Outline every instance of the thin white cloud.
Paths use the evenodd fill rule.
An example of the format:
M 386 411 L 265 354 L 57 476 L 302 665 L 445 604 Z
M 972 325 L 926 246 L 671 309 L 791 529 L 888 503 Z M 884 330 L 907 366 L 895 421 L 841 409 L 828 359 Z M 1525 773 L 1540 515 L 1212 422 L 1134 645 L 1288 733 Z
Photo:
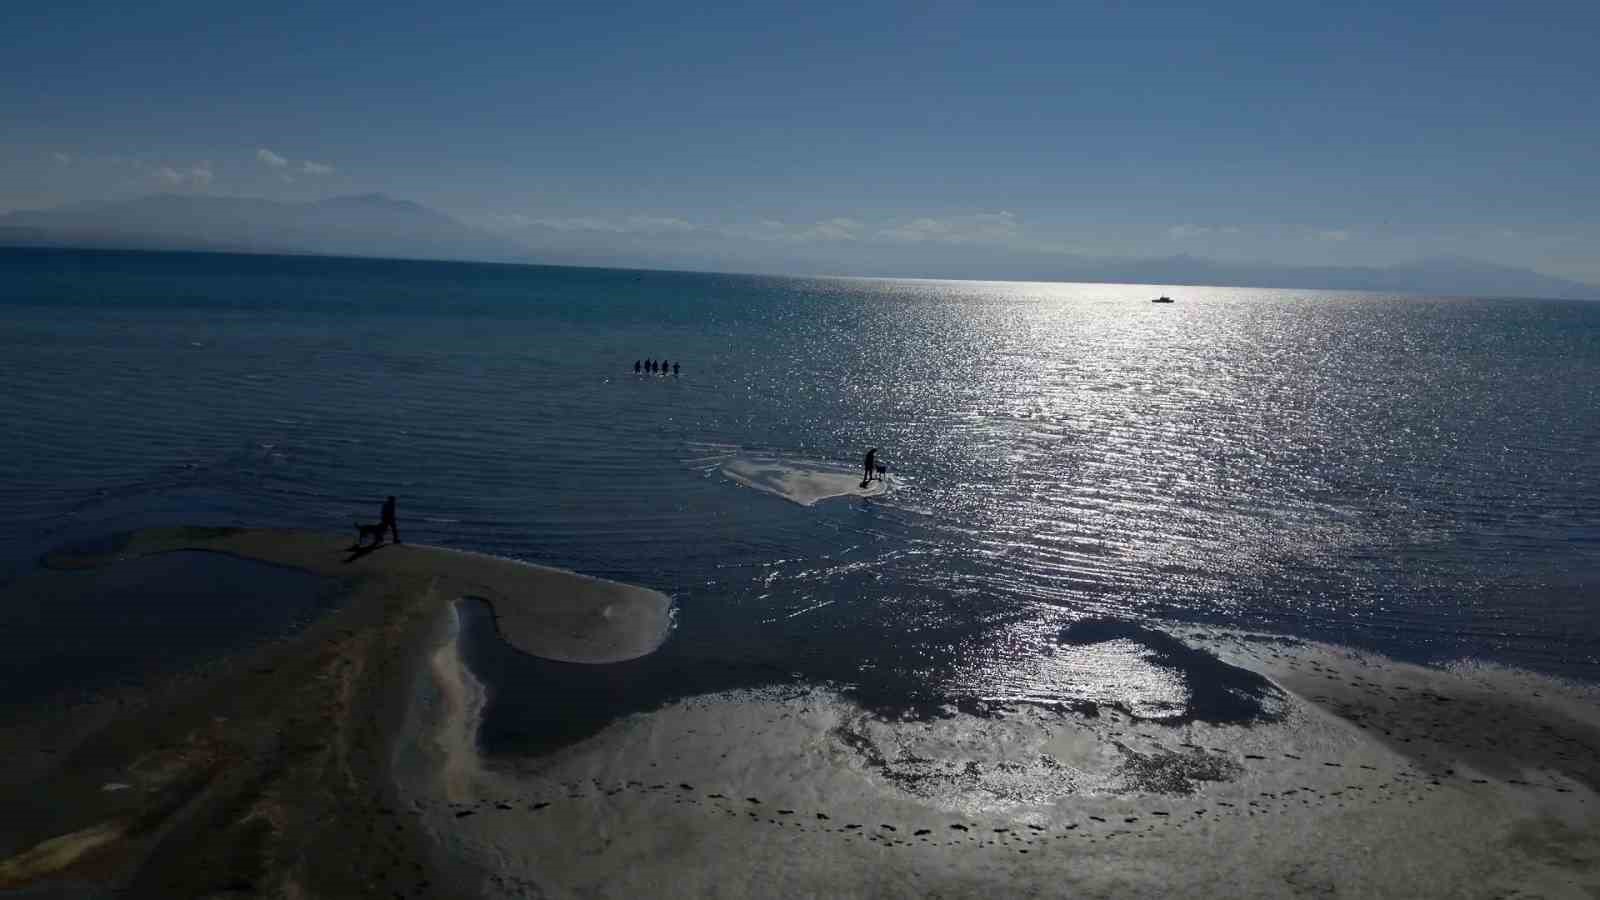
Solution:
M 800 233 L 799 229 L 781 221 L 768 219 L 750 223 L 736 224 L 725 226 L 719 230 L 724 236 L 737 239 L 747 239 L 761 241 L 776 241 L 793 240 Z
M 930 242 L 957 244 L 1002 244 L 1014 242 L 1021 237 L 1021 227 L 1014 214 L 1008 211 L 945 217 L 922 217 L 884 227 L 877 232 L 879 236 L 890 241 L 915 243 Z
M 1183 240 L 1218 235 L 1238 235 L 1242 229 L 1236 226 L 1185 224 L 1180 224 L 1167 228 L 1166 233 L 1169 238 Z
M 857 240 L 865 226 L 860 222 L 844 217 L 836 217 L 814 224 L 803 234 L 802 239 L 824 241 L 852 241 Z
M 61 165 L 70 165 L 74 158 L 69 154 L 61 152 L 56 152 L 52 154 L 55 161 Z
M 700 226 L 688 220 L 679 217 L 648 215 L 633 215 L 621 218 L 609 218 L 593 216 L 558 217 L 541 217 L 515 213 L 487 215 L 484 220 L 491 225 L 506 228 L 521 228 L 536 227 L 566 232 L 594 232 L 614 234 L 671 234 L 698 231 Z
M 682 218 L 644 215 L 635 215 L 627 218 L 624 223 L 628 231 L 660 233 L 685 232 L 697 230 L 697 226 L 691 222 Z
M 289 164 L 289 160 L 286 158 L 277 154 L 266 148 L 258 148 L 255 155 L 257 160 L 266 165 L 272 168 L 284 168 Z
M 303 174 L 315 176 L 322 176 L 331 174 L 335 171 L 333 166 L 307 160 L 301 163 L 300 170 Z
M 521 217 L 524 225 L 540 227 L 563 231 L 588 231 L 620 233 L 624 230 L 620 224 L 597 217 L 585 216 L 581 217 Z
M 749 223 L 741 223 L 726 226 L 719 230 L 724 236 L 770 243 L 800 243 L 843 242 L 859 240 L 870 227 L 861 222 L 847 217 L 834 217 L 811 223 L 791 223 L 770 219 Z
M 151 170 L 150 174 L 161 182 L 176 187 L 207 188 L 214 180 L 214 173 L 209 162 L 202 162 L 193 166 L 181 169 L 170 166 L 164 166 Z
M 1318 236 L 1321 240 L 1336 242 L 1348 241 L 1352 234 L 1347 230 L 1343 229 L 1333 229 L 1319 232 Z
M 792 223 L 769 219 L 726 226 L 719 231 L 727 237 L 777 243 L 879 242 L 900 243 L 993 244 L 1020 244 L 1024 238 L 1023 231 L 1013 212 L 1001 211 L 946 217 L 924 217 L 897 222 L 881 222 L 875 225 L 846 217 L 835 217 L 810 223 Z
M 511 230 L 542 229 L 562 232 L 667 237 L 692 233 L 716 235 L 733 240 L 777 244 L 929 244 L 1007 246 L 1036 253 L 1076 253 L 1079 249 L 1028 234 L 1014 213 L 1003 210 L 938 217 L 925 217 L 896 221 L 865 221 L 845 216 L 799 222 L 770 219 L 723 223 L 699 223 L 679 216 L 644 214 L 624 216 L 544 216 L 519 213 L 482 214 L 478 220 L 488 227 Z

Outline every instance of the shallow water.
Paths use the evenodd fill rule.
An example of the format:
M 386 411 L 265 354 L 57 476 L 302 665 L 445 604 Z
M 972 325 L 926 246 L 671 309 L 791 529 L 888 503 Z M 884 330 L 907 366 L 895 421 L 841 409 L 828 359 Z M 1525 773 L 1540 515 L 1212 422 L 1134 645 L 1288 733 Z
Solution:
M 397 493 L 404 538 L 522 558 L 664 589 L 681 605 L 671 654 L 871 685 L 914 684 L 945 698 L 1049 696 L 1075 683 L 1074 666 L 1040 664 L 1060 652 L 1062 631 L 1081 619 L 1223 623 L 1368 647 L 1411 660 L 1475 657 L 1600 680 L 1600 542 L 1599 303 L 1420 298 L 1237 288 L 802 279 L 357 260 L 0 250 L 0 414 L 0 556 L 17 578 L 43 549 L 119 529 L 186 522 L 348 529 Z M 727 482 L 717 468 L 736 451 L 853 466 L 868 445 L 890 466 L 895 489 L 876 501 L 840 498 L 807 509 Z M 634 377 L 635 358 L 681 360 L 679 378 Z
M 294 632 L 339 603 L 342 593 L 332 580 L 291 569 L 216 553 L 181 551 L 143 557 L 98 570 L 39 572 L 11 584 L 0 595 L 0 706 L 30 704 L 70 692 L 91 692 L 124 683 L 140 683 L 150 675 L 172 672 L 258 641 Z

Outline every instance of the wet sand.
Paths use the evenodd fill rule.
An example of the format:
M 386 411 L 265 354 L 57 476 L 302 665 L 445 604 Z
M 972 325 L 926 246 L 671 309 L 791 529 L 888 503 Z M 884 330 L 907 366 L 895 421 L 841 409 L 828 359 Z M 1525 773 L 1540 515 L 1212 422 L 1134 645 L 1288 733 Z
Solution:
M 1491 667 L 1429 669 L 1294 640 L 1175 625 L 1154 645 L 1163 659 L 1204 674 L 1217 696 L 1189 701 L 1219 707 L 1255 691 L 1262 712 L 1249 723 L 1117 708 L 992 702 L 921 715 L 884 716 L 856 704 L 845 687 L 803 684 L 692 695 L 622 718 L 540 756 L 484 756 L 476 739 L 491 690 L 559 690 L 550 684 L 483 686 L 464 660 L 460 596 L 487 598 L 504 639 L 601 660 L 659 643 L 652 591 L 574 584 L 614 612 L 585 615 L 575 602 L 508 618 L 514 595 L 488 574 L 509 563 L 421 548 L 388 548 L 343 563 L 332 538 L 291 533 L 166 531 L 51 559 L 54 565 L 91 565 L 184 544 L 336 573 L 358 565 L 347 602 L 304 632 L 152 689 L 6 722 L 0 750 L 12 764 L 0 772 L 0 886 L 75 896 L 366 896 L 1139 896 L 1600 897 L 1600 697 L 1593 688 Z M 1089 641 L 1122 632 L 1103 626 L 1074 636 Z M 552 636 L 518 631 L 555 622 L 566 628 Z M 545 570 L 543 588 L 568 582 Z
M 838 691 L 816 686 L 733 691 L 691 698 L 618 721 L 591 738 L 537 758 L 482 758 L 471 749 L 478 703 L 463 699 L 430 723 L 455 755 L 449 781 L 414 781 L 407 797 L 426 828 L 479 870 L 485 896 L 640 896 L 667 886 L 684 896 L 1133 896 L 1594 897 L 1600 890 L 1599 713 L 1592 690 L 1518 673 L 1424 669 L 1299 642 L 1180 628 L 1187 645 L 1265 676 L 1284 690 L 1285 704 L 1270 717 L 1249 725 L 1167 724 L 1112 709 L 1084 712 L 1000 703 L 975 713 L 952 709 L 932 718 L 885 719 L 864 710 Z M 470 694 L 476 682 L 456 653 L 438 655 L 435 676 Z
M 743 486 L 775 495 L 802 506 L 810 506 L 827 499 L 846 496 L 869 497 L 881 495 L 889 489 L 884 479 L 875 479 L 863 486 L 861 479 L 862 470 L 843 465 L 772 457 L 737 456 L 722 463 L 721 473 L 730 480 Z
M 399 805 L 396 784 L 401 765 L 433 737 L 406 730 L 416 708 L 430 697 L 429 656 L 446 642 L 453 601 L 468 592 L 492 604 L 501 636 L 510 642 L 570 660 L 622 660 L 655 649 L 670 626 L 670 602 L 657 592 L 508 561 L 425 547 L 391 546 L 352 556 L 348 537 L 272 531 L 165 529 L 142 532 L 46 558 L 53 567 L 90 568 L 177 549 L 221 552 L 340 578 L 349 596 L 338 608 L 299 634 L 146 686 L 123 688 L 77 704 L 8 709 L 0 733 L 0 856 L 0 891 L 22 891 L 21 896 L 457 896 L 456 865 Z

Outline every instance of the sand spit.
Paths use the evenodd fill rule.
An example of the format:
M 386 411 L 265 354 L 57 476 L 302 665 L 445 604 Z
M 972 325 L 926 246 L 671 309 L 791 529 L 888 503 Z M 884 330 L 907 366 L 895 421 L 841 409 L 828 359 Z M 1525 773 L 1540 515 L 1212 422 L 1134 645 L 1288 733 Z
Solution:
M 865 487 L 861 486 L 861 469 L 843 465 L 772 457 L 738 456 L 723 462 L 721 470 L 725 477 L 743 486 L 773 494 L 800 505 L 809 506 L 826 499 L 844 496 L 869 497 L 881 495 L 887 491 L 887 481 L 874 480 Z
M 1093 716 L 1018 704 L 921 720 L 883 721 L 823 686 L 731 692 L 692 698 L 618 721 L 592 738 L 539 758 L 481 760 L 451 769 L 462 779 L 411 782 L 408 800 L 424 827 L 479 871 L 477 888 L 488 896 L 1127 896 L 1593 897 L 1600 894 L 1600 809 L 1592 778 L 1600 743 L 1593 696 L 1545 678 L 1414 668 L 1317 646 L 1181 628 L 1185 641 L 1268 676 L 1291 692 L 1282 720 L 1251 725 L 1164 725 L 1108 710 Z M 460 701 L 433 725 L 459 753 L 474 705 Z M 1398 701 L 1352 711 L 1348 704 L 1380 686 Z M 470 673 L 435 671 L 433 677 L 470 686 Z M 445 670 L 460 664 L 458 655 L 435 657 Z M 1411 692 L 1428 695 L 1422 708 L 1404 701 Z M 1491 697 L 1501 717 L 1483 719 Z
M 416 686 L 434 684 L 458 592 L 469 592 L 494 604 L 503 637 L 572 660 L 626 659 L 655 648 L 670 624 L 666 598 L 655 592 L 508 561 L 424 547 L 389 547 L 352 557 L 348 538 L 292 532 L 165 529 L 133 533 L 95 547 L 50 556 L 51 566 L 87 568 L 170 549 L 211 550 L 343 577 L 350 597 L 301 633 L 145 688 L 128 688 L 78 706 L 10 710 L 0 727 L 0 861 L 0 893 L 81 897 L 322 896 L 455 896 L 452 862 L 400 807 L 395 783 L 406 749 L 433 739 L 405 730 L 417 707 Z M 474 695 L 469 683 L 455 694 L 457 704 Z
M 671 626 L 671 600 L 657 591 L 504 558 L 423 545 L 387 544 L 361 552 L 350 551 L 350 538 L 303 531 L 252 529 L 163 528 L 133 532 L 100 545 L 61 551 L 47 555 L 44 563 L 56 568 L 91 568 L 123 559 L 176 550 L 214 551 L 342 578 L 377 573 L 389 577 L 425 580 L 443 597 L 477 596 L 492 605 L 501 636 L 520 651 L 566 662 L 603 663 L 632 659 L 654 651 L 665 638 Z

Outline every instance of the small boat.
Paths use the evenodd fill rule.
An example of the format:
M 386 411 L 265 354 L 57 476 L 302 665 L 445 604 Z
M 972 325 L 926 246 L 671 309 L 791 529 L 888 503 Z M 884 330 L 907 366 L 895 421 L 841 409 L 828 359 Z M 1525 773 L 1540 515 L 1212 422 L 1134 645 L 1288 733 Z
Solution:
M 1176 302 L 1171 298 L 1166 296 L 1162 296 L 1151 300 L 1152 303 L 1171 303 Z

